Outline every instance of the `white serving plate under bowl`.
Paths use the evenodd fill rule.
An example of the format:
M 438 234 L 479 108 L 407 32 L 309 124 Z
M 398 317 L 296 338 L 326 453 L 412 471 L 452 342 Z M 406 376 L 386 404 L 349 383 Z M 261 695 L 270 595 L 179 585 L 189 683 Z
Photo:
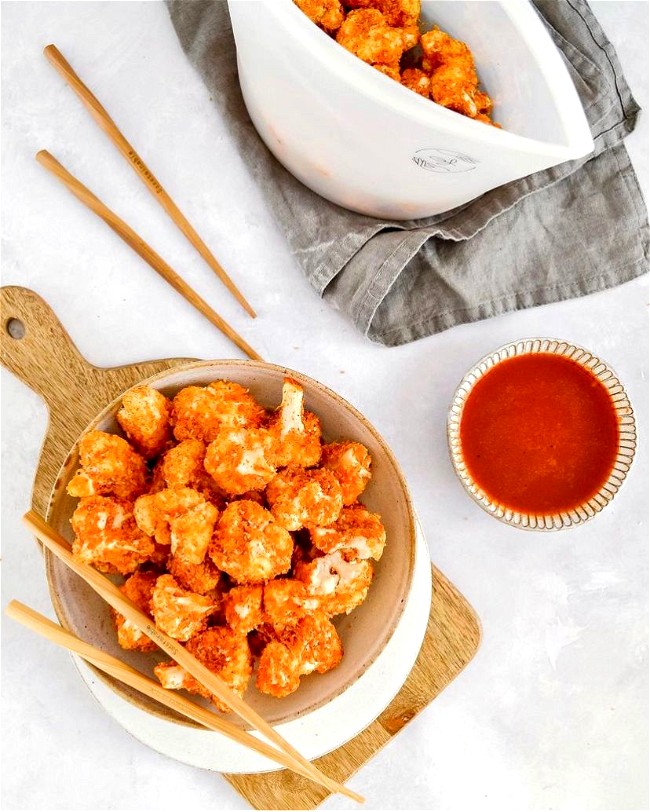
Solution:
M 325 705 L 287 723 L 276 725 L 276 730 L 306 758 L 312 760 L 341 746 L 362 731 L 384 710 L 399 691 L 416 661 L 427 628 L 432 594 L 431 563 L 425 536 L 418 524 L 414 574 L 411 589 L 395 632 L 380 654 L 359 679 Z M 209 730 L 174 723 L 157 715 L 146 713 L 111 690 L 82 659 L 74 656 L 74 661 L 86 685 L 105 711 L 129 733 L 144 744 L 166 756 L 195 767 L 227 773 L 248 773 L 274 771 L 283 768 L 263 756 Z
M 345 654 L 339 666 L 324 674 L 312 674 L 301 679 L 299 690 L 287 697 L 279 699 L 258 692 L 252 680 L 244 699 L 268 722 L 275 725 L 289 722 L 328 704 L 362 677 L 377 659 L 393 635 L 404 610 L 413 579 L 417 531 L 415 517 L 408 488 L 395 458 L 375 428 L 350 404 L 327 387 L 300 373 L 262 362 L 248 361 L 209 361 L 185 364 L 142 381 L 171 397 L 181 388 L 192 385 L 201 386 L 218 379 L 230 380 L 247 387 L 263 406 L 273 409 L 280 404 L 284 378 L 288 375 L 304 387 L 305 407 L 320 417 L 323 437 L 326 442 L 346 439 L 358 441 L 367 447 L 371 455 L 373 476 L 361 499 L 368 508 L 382 516 L 388 539 L 383 556 L 375 566 L 375 575 L 366 600 L 350 614 L 334 617 L 334 622 L 342 641 Z M 46 570 L 53 604 L 60 621 L 75 634 L 151 677 L 154 665 L 169 658 L 160 652 L 148 654 L 125 651 L 119 647 L 107 604 L 83 581 L 52 555 L 46 554 Z M 71 542 L 70 519 L 78 501 L 67 495 L 65 487 L 79 465 L 76 445 L 59 473 L 48 514 L 50 524 Z M 94 670 L 95 677 L 112 691 L 144 712 L 172 723 L 178 727 L 195 725 L 185 718 L 114 679 Z M 106 406 L 86 430 L 120 431 L 115 416 L 121 404 L 121 396 Z M 244 723 L 233 713 L 223 717 L 244 728 Z
M 448 416 L 447 432 L 449 448 L 454 470 L 467 492 L 478 505 L 500 521 L 520 529 L 548 531 L 558 530 L 582 524 L 595 516 L 612 501 L 626 477 L 634 457 L 636 446 L 636 429 L 633 409 L 623 386 L 613 370 L 604 362 L 585 349 L 562 340 L 545 338 L 530 338 L 508 344 L 483 357 L 463 378 L 454 395 Z M 507 359 L 533 353 L 545 353 L 563 356 L 583 366 L 607 388 L 619 421 L 619 443 L 618 454 L 608 479 L 594 496 L 571 510 L 541 515 L 511 510 L 492 500 L 474 481 L 468 471 L 463 457 L 460 436 L 460 429 L 464 405 L 475 384 L 495 365 Z

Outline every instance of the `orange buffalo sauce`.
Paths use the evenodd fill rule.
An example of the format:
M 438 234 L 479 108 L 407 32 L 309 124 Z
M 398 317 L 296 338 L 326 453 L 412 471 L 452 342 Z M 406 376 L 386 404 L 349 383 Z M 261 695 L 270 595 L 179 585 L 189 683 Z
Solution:
M 619 430 L 618 416 L 607 388 L 586 368 L 567 358 L 549 353 L 531 353 L 499 362 L 477 381 L 466 399 L 460 422 L 461 453 L 470 476 L 492 502 L 519 512 L 547 515 L 572 509 L 593 497 L 607 481 L 618 452 Z

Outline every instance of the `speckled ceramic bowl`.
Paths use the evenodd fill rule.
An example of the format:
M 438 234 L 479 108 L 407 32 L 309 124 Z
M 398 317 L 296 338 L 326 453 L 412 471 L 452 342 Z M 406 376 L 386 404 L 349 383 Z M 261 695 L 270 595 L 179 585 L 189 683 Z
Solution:
M 555 339 L 530 338 L 518 341 L 504 346 L 485 356 L 464 377 L 454 395 L 448 417 L 448 441 L 451 458 L 455 471 L 468 494 L 485 510 L 499 520 L 515 527 L 530 530 L 558 530 L 582 524 L 592 518 L 612 501 L 629 471 L 636 450 L 636 431 L 634 415 L 630 401 L 621 383 L 611 368 L 587 350 L 564 341 Z M 468 397 L 476 383 L 494 366 L 507 359 L 534 353 L 543 353 L 559 355 L 576 362 L 593 374 L 607 389 L 618 419 L 619 433 L 618 452 L 608 479 L 594 496 L 570 510 L 547 514 L 526 513 L 507 508 L 491 499 L 472 478 L 468 471 L 462 452 L 460 430 L 464 407 Z
M 306 407 L 320 417 L 324 440 L 352 439 L 361 442 L 369 449 L 373 464 L 373 478 L 361 498 L 371 511 L 381 514 L 387 533 L 385 553 L 375 567 L 375 577 L 366 601 L 349 615 L 340 616 L 334 620 L 344 645 L 344 657 L 340 666 L 325 674 L 313 674 L 302 678 L 299 691 L 281 700 L 259 693 L 252 682 L 245 698 L 268 722 L 277 724 L 290 721 L 321 707 L 339 695 L 357 680 L 376 659 L 391 638 L 401 616 L 411 585 L 415 561 L 416 522 L 407 486 L 394 456 L 373 426 L 348 402 L 318 382 L 299 373 L 261 362 L 245 361 L 215 361 L 186 364 L 143 381 L 171 396 L 187 385 L 205 385 L 216 379 L 227 379 L 248 387 L 253 395 L 266 407 L 275 407 L 280 403 L 283 378 L 288 374 L 304 387 Z M 150 675 L 155 664 L 167 659 L 166 655 L 124 651 L 119 647 L 107 606 L 88 585 L 52 556 L 47 555 L 47 572 L 52 599 L 59 619 L 77 635 Z M 52 497 L 49 515 L 50 523 L 68 539 L 73 540 L 69 521 L 78 501 L 67 495 L 65 487 L 79 465 L 76 445 L 60 472 Z M 110 685 L 113 690 L 143 710 L 179 723 L 188 724 L 186 720 L 146 697 L 97 671 L 97 677 Z M 86 429 L 118 432 L 115 416 L 122 398 L 109 404 Z

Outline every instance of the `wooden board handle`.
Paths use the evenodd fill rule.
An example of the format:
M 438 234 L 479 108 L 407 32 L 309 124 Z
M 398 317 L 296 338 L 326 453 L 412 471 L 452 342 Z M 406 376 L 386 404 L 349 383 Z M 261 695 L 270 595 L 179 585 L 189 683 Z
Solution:
M 83 358 L 50 307 L 34 292 L 23 287 L 7 286 L 0 289 L 0 309 L 2 321 L 1 361 L 4 365 L 45 400 L 50 410 L 64 408 L 70 403 L 71 389 L 77 389 L 70 382 L 84 381 L 91 385 L 99 372 Z

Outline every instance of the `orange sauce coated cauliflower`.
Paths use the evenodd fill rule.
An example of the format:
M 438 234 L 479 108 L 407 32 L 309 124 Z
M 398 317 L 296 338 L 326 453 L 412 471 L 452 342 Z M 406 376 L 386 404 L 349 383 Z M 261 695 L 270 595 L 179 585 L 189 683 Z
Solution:
M 196 635 L 186 644 L 186 649 L 211 671 L 218 676 L 240 697 L 244 695 L 252 673 L 252 657 L 246 636 L 225 626 L 216 626 Z M 172 661 L 155 667 L 154 671 L 164 688 L 172 689 L 183 689 L 211 700 L 220 711 L 228 712 L 229 708 L 209 692 L 196 680 L 181 667 Z
M 151 598 L 152 613 L 157 627 L 171 637 L 182 642 L 188 641 L 199 632 L 204 630 L 209 616 L 214 613 L 218 606 L 211 597 L 184 590 L 171 575 L 162 575 L 157 579 Z
M 280 471 L 267 487 L 266 492 L 271 511 L 278 522 L 288 530 L 295 531 L 309 525 L 329 525 L 335 521 L 343 506 L 341 487 L 333 473 L 325 469 L 286 468 Z
M 81 467 L 67 485 L 67 493 L 74 497 L 84 497 L 94 495 L 108 495 L 123 499 L 130 500 L 146 491 L 147 469 L 144 459 L 121 437 L 100 431 L 91 431 L 82 437 L 79 443 L 79 455 Z
M 137 571 L 127 579 L 119 590 L 151 618 L 151 600 L 158 574 L 154 572 Z M 118 642 L 121 647 L 127 650 L 138 650 L 146 652 L 157 650 L 158 646 L 131 621 L 115 610 L 111 609 L 111 613 L 116 627 Z
M 132 573 L 142 564 L 149 560 L 154 552 L 154 543 L 137 527 L 133 513 L 133 502 L 102 496 L 91 496 L 81 499 L 71 519 L 72 528 L 75 534 L 73 545 L 73 555 L 77 561 L 91 565 L 102 572 L 112 574 L 118 573 L 125 575 Z
M 254 656 L 259 658 L 257 689 L 278 698 L 297 690 L 304 675 L 336 668 L 343 655 L 341 641 L 329 618 L 353 610 L 366 596 L 373 572 L 370 558 L 380 558 L 386 538 L 380 519 L 357 501 L 370 479 L 370 454 L 362 444 L 343 440 L 323 445 L 319 417 L 304 408 L 304 390 L 293 378 L 284 378 L 281 403 L 274 409 L 264 409 L 243 386 L 225 381 L 181 389 L 171 401 L 149 386 L 137 387 L 126 393 L 117 418 L 128 439 L 98 431 L 89 432 L 79 443 L 80 468 L 68 485 L 68 493 L 80 498 L 71 522 L 75 535 L 73 554 L 75 559 L 126 579 L 120 588 L 160 630 L 175 639 L 242 697 L 250 680 Z M 229 709 L 177 663 L 170 661 L 153 669 L 164 688 L 187 690 L 212 701 L 223 712 Z M 119 613 L 111 611 L 119 643 L 124 649 L 147 652 L 157 648 L 150 638 Z
M 244 500 L 240 500 L 229 504 L 220 518 L 208 551 L 210 557 L 217 567 L 225 572 L 237 583 L 260 583 L 290 570 L 293 548 L 293 539 L 284 527 L 278 524 L 270 512 L 255 502 Z
M 183 389 L 174 397 L 172 417 L 174 435 L 177 440 L 194 439 L 207 443 L 212 442 L 223 428 L 239 428 L 259 425 L 264 417 L 264 411 L 244 387 L 232 382 L 224 381 L 216 381 L 205 387 L 190 386 Z
M 150 459 L 162 453 L 167 443 L 171 438 L 171 428 L 170 421 L 172 406 L 171 402 L 161 393 L 149 386 L 138 386 L 126 393 L 123 398 L 122 405 L 116 416 L 117 420 L 129 441 L 146 459 Z

